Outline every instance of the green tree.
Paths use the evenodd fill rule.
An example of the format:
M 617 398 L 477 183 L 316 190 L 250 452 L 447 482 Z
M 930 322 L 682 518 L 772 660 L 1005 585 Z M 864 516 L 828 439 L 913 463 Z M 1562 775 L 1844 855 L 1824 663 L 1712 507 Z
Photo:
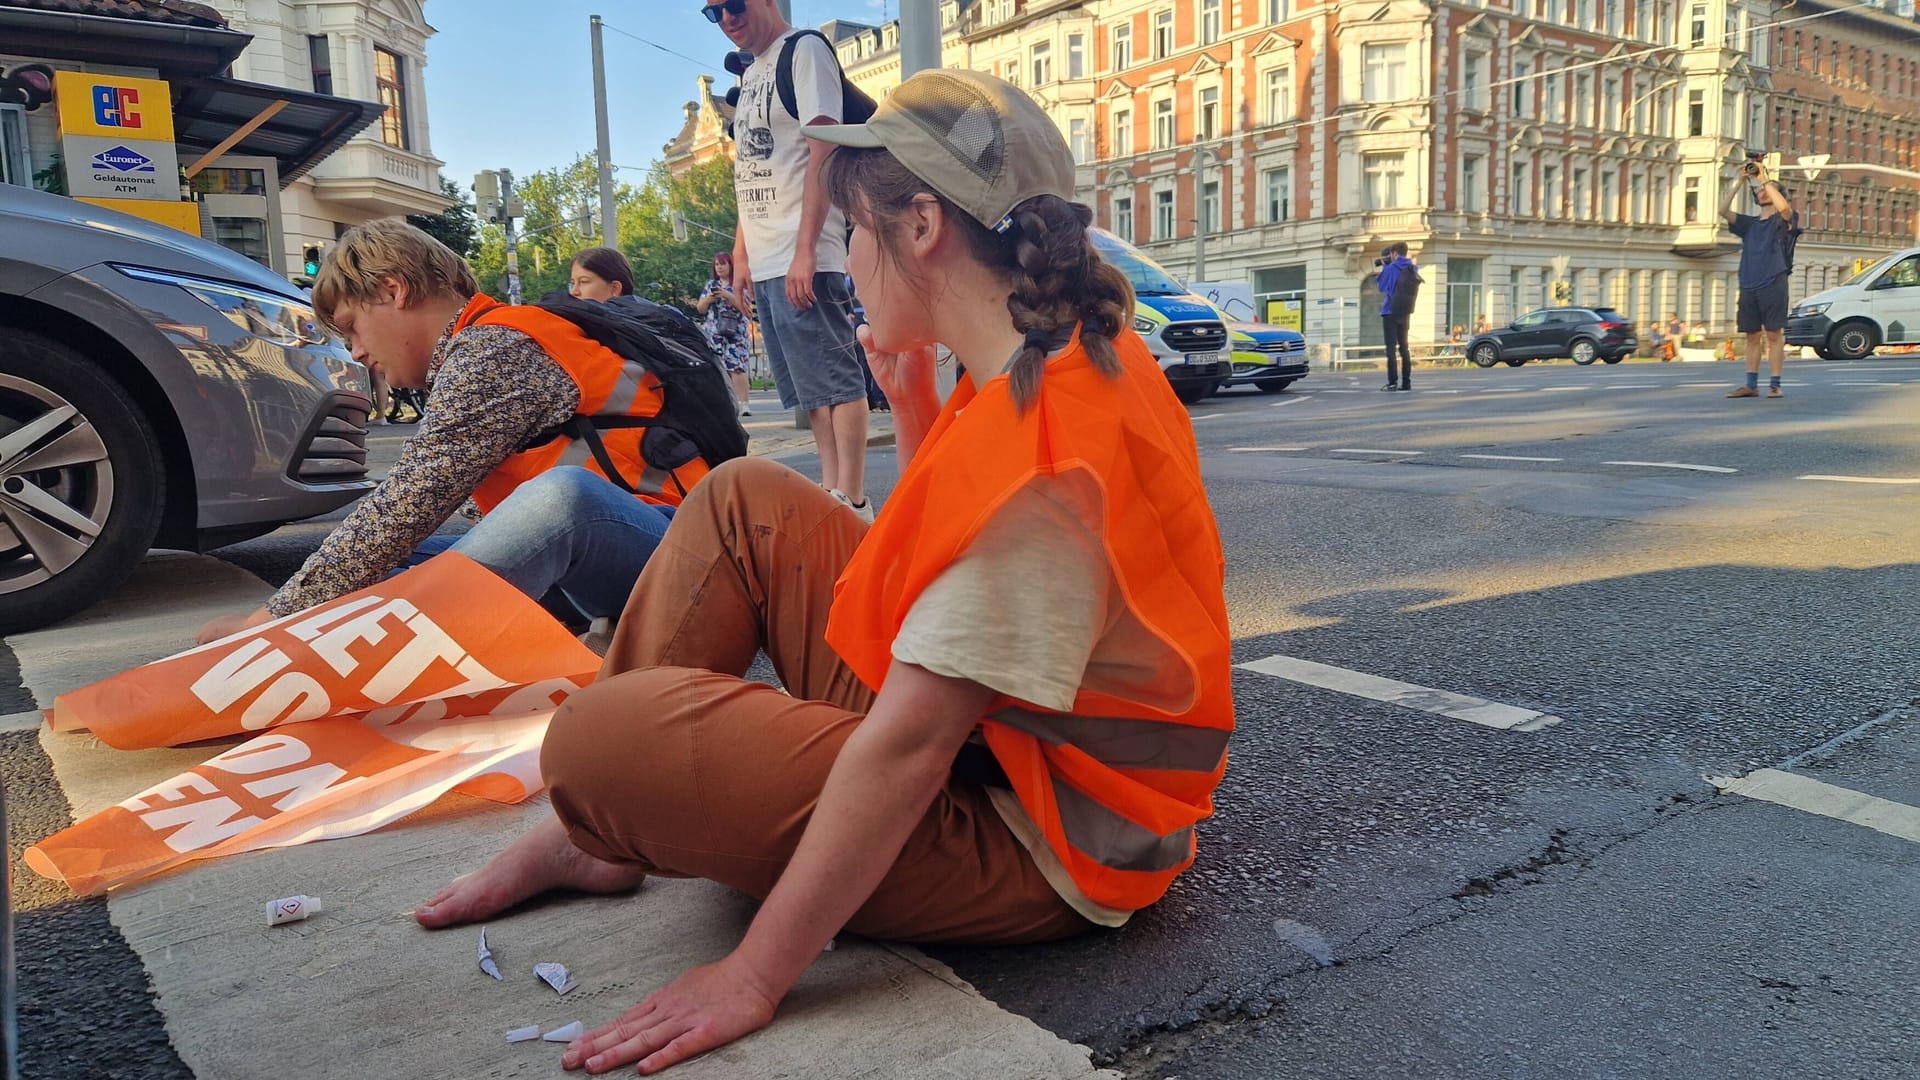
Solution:
M 478 223 L 476 212 L 464 189 L 442 175 L 439 179 L 443 193 L 453 204 L 439 215 L 408 215 L 408 222 L 433 236 L 463 258 L 473 255 L 477 243 Z
M 660 162 L 651 167 L 642 186 L 617 185 L 615 203 L 619 248 L 632 265 L 638 294 L 657 301 L 690 307 L 710 276 L 712 254 L 729 248 L 736 218 L 731 162 L 722 159 L 702 165 L 676 180 Z M 565 167 L 541 171 L 516 182 L 515 189 L 526 210 L 517 225 L 522 296 L 529 300 L 566 287 L 572 257 L 580 250 L 600 244 L 600 234 L 584 218 L 597 222 L 599 194 L 595 157 L 586 153 Z M 506 296 L 504 228 L 485 223 L 469 258 L 483 289 L 496 296 Z M 675 240 L 671 213 L 677 209 L 691 221 L 723 233 L 718 236 L 690 225 L 686 241 Z

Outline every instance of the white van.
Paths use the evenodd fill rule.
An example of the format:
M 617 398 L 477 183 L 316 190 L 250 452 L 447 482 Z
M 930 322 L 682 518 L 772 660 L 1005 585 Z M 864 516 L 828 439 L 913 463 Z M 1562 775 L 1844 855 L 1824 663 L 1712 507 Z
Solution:
M 1784 334 L 1788 345 L 1809 346 L 1824 359 L 1856 360 L 1871 355 L 1880 345 L 1920 345 L 1920 246 L 1891 254 L 1856 274 L 1838 286 L 1807 298 L 1794 307 Z

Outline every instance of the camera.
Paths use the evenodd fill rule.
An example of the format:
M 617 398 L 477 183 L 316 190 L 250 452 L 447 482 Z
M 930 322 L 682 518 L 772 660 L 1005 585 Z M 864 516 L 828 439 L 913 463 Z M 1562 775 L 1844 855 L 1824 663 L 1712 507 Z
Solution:
M 1750 177 L 1758 176 L 1761 169 L 1762 162 L 1766 155 L 1765 150 L 1754 150 L 1750 149 L 1745 152 L 1746 159 L 1741 168 L 1743 174 Z
M 1393 249 L 1383 249 L 1380 256 L 1375 259 L 1373 263 L 1376 269 L 1383 268 L 1394 260 Z

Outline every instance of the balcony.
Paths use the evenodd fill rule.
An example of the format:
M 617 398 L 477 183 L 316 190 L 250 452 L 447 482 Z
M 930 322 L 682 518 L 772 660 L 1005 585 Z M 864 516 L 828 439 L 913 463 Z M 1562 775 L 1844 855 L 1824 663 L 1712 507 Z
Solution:
M 1428 211 L 1421 209 L 1370 210 L 1365 212 L 1362 219 L 1361 231 L 1378 236 L 1397 237 L 1426 234 L 1429 230 Z
M 355 139 L 312 169 L 316 197 L 376 216 L 441 213 L 449 204 L 440 191 L 438 159 L 385 145 L 375 139 Z

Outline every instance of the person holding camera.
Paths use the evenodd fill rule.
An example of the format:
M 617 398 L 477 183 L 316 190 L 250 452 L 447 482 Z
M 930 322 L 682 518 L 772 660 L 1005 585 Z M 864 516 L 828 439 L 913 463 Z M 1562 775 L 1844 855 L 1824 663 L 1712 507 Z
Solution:
M 1378 268 L 1377 284 L 1383 300 L 1380 312 L 1383 322 L 1388 381 L 1382 390 L 1411 390 L 1411 358 L 1408 343 L 1409 323 L 1422 279 L 1405 242 L 1397 242 L 1383 251 L 1381 258 L 1375 261 Z M 1399 368 L 1396 376 L 1396 348 L 1398 352 Z
M 1781 386 L 1785 353 L 1784 332 L 1789 312 L 1790 245 L 1795 212 L 1784 191 L 1771 179 L 1761 161 L 1751 156 L 1725 188 L 1719 215 L 1742 241 L 1738 278 L 1737 330 L 1746 337 L 1746 377 L 1743 385 L 1727 395 L 1731 398 L 1757 397 L 1761 350 L 1766 348 L 1770 365 L 1769 399 L 1785 397 Z M 1754 198 L 1762 205 L 1759 216 L 1734 212 L 1733 205 L 1743 186 L 1754 185 Z

